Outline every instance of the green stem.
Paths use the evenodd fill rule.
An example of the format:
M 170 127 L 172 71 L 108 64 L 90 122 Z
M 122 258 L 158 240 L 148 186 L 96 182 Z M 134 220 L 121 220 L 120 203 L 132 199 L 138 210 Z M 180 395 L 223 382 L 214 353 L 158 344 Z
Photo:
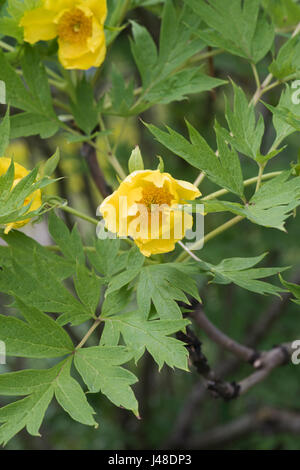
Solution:
M 99 318 L 97 318 L 93 324 L 80 342 L 76 347 L 75 350 L 82 348 L 87 341 L 91 335 L 100 324 L 102 320 Z
M 208 195 L 203 198 L 202 197 L 202 201 L 206 201 L 218 198 L 229 193 L 230 192 L 226 189 L 222 189 L 222 190 L 217 191 Z M 270 179 L 279 175 L 283 172 L 281 171 L 275 171 L 277 172 L 273 172 L 267 173 L 262 175 L 261 180 L 262 181 Z M 257 182 L 258 178 L 258 175 L 257 177 L 253 177 L 244 181 L 244 187 L 246 187 Z
M 116 27 L 120 26 L 124 19 L 127 13 L 127 12 L 130 8 L 131 4 L 131 0 L 122 0 L 122 4 L 118 13 L 118 17 L 114 25 L 112 25 L 110 26 Z M 108 40 L 107 47 L 110 47 L 116 36 L 117 35 L 113 35 L 109 42 Z
M 58 208 L 60 209 L 71 214 L 75 216 L 91 223 L 97 226 L 99 222 L 98 220 L 87 215 L 77 210 L 65 205 L 63 205 Z
M 125 179 L 126 178 L 126 174 L 123 169 L 114 153 L 111 145 L 109 139 L 107 135 L 103 138 L 105 139 L 108 151 L 107 154 L 109 158 L 109 161 L 121 179 Z M 101 115 L 99 117 L 99 121 L 101 128 L 101 130 L 105 131 L 106 127 L 103 119 Z
M 44 249 L 45 248 L 50 251 L 56 252 L 60 252 L 61 250 L 61 248 L 57 245 L 44 245 Z M 84 246 L 83 248 L 85 252 L 95 252 L 95 247 L 91 246 Z
M 249 104 L 249 107 L 252 103 L 255 106 L 257 104 L 265 90 L 272 80 L 273 76 L 270 72 L 262 84 L 257 89 L 252 99 Z
M 259 167 L 259 171 L 257 179 L 256 187 L 255 191 L 256 193 L 259 189 L 261 185 L 263 174 L 265 168 L 265 164 L 260 164 Z
M 59 206 L 58 208 L 75 216 L 91 223 L 97 226 L 99 222 L 98 220 L 87 215 L 75 209 L 65 205 L 61 205 L 63 206 Z M 123 240 L 132 247 L 134 245 L 134 241 L 129 238 L 121 238 L 121 240 Z M 89 247 L 87 248 L 91 248 L 93 247 Z
M 193 244 L 189 250 L 191 251 L 195 251 L 200 248 L 207 242 L 224 232 L 238 223 L 246 217 L 240 216 L 236 216 L 227 222 L 223 224 L 207 234 L 204 238 L 204 240 L 200 240 Z M 182 262 L 186 260 L 189 256 L 189 252 L 183 252 L 177 257 L 176 262 Z
M 8 44 L 3 41 L 0 41 L 0 47 L 1 47 L 6 50 L 10 52 L 14 52 L 15 50 L 16 49 L 12 46 Z
M 56 98 L 54 99 L 53 100 L 53 104 L 57 107 L 64 110 L 65 111 L 69 113 L 71 112 L 71 110 L 69 106 L 67 104 Z
M 117 17 L 113 25 L 108 25 L 114 27 L 119 27 L 123 21 L 130 7 L 131 1 L 132 0 L 122 0 L 123 5 L 120 3 L 121 6 L 116 9 L 120 11 L 115 11 L 114 13 Z M 91 80 L 91 84 L 95 87 L 101 75 L 102 71 L 102 66 L 99 66 Z M 112 35 L 110 39 L 108 40 L 106 45 L 107 49 L 109 49 L 116 37 L 118 33 Z
M 199 187 L 199 186 L 202 182 L 204 179 L 206 175 L 203 171 L 201 172 L 200 172 L 198 176 L 194 182 L 194 186 Z
M 208 233 L 204 238 L 204 243 L 208 242 L 209 241 L 217 236 L 230 228 L 238 223 L 246 217 L 240 216 L 236 216 L 227 222 L 223 224 L 214 230 Z
M 215 49 L 210 51 L 209 51 L 205 53 L 200 54 L 195 56 L 191 59 L 191 63 L 194 62 L 205 60 L 209 58 L 220 54 L 224 52 L 224 49 Z
M 258 90 L 259 88 L 260 90 L 261 85 L 257 69 L 256 65 L 253 63 L 251 63 L 251 65 L 252 69 L 256 84 Z

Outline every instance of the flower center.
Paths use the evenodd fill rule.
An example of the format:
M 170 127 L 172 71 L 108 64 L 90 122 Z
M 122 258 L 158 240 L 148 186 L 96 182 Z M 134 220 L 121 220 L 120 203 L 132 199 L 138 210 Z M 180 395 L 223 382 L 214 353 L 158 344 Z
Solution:
M 153 183 L 152 185 L 148 187 L 143 189 L 142 196 L 142 200 L 141 198 L 140 204 L 144 204 L 150 211 L 152 205 L 161 205 L 165 204 L 169 206 L 171 205 L 171 202 L 173 198 L 172 194 L 166 189 L 163 186 L 162 188 L 156 187 Z
M 58 34 L 59 38 L 65 41 L 72 43 L 76 43 L 84 41 L 92 35 L 92 18 L 85 15 L 83 11 L 78 8 L 75 8 L 64 13 L 60 19 L 58 26 Z

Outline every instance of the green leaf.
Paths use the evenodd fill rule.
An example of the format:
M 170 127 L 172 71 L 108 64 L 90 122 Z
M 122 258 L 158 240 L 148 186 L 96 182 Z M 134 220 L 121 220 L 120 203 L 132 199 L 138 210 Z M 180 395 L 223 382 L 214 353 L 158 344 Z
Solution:
M 191 143 L 178 133 L 167 126 L 168 132 L 162 131 L 153 125 L 146 124 L 147 127 L 157 140 L 175 154 L 179 156 L 193 166 L 206 173 L 209 179 L 232 192 L 241 196 L 243 195 L 242 180 L 242 176 L 240 164 L 237 154 L 233 150 L 229 150 L 220 131 L 220 127 L 216 124 L 216 130 L 220 147 L 220 157 L 217 157 L 216 155 L 203 138 L 191 124 L 187 123 L 191 141 Z M 232 166 L 234 170 L 232 173 L 227 168 Z
M 213 78 L 199 72 L 199 68 L 187 68 L 187 61 L 204 47 L 204 43 L 193 35 L 199 26 L 200 20 L 188 6 L 184 6 L 178 15 L 172 0 L 167 0 L 164 5 L 158 51 L 152 37 L 144 27 L 132 22 L 134 40 L 131 45 L 133 55 L 141 76 L 142 84 L 141 94 L 136 103 L 132 108 L 132 114 L 140 113 L 154 103 L 166 104 L 176 100 L 181 100 L 190 94 L 210 90 L 225 83 L 223 80 Z
M 46 411 L 53 397 L 53 390 L 46 388 L 40 388 L 38 392 L 34 393 L 23 399 L 10 404 L 0 409 L 0 420 L 3 424 L 0 428 L 0 445 L 6 445 L 9 440 L 26 426 L 29 433 L 35 436 L 40 436 L 39 429 Z
M 39 107 L 39 113 L 51 117 L 56 121 L 56 116 L 53 109 L 52 100 L 48 78 L 37 49 L 25 43 L 24 52 L 21 62 L 24 78 L 34 101 L 35 105 Z
M 232 54 L 242 57 L 257 63 L 265 56 L 272 46 L 274 38 L 274 28 L 264 11 L 260 11 L 260 0 L 209 0 L 204 2 L 196 0 L 186 0 L 187 4 L 192 7 L 201 20 L 205 22 L 210 29 L 208 30 L 198 30 L 197 33 L 201 39 L 205 41 L 208 45 L 221 48 L 226 50 Z
M 281 281 L 284 286 L 285 287 L 294 295 L 296 299 L 292 299 L 295 303 L 300 305 L 300 285 L 288 282 L 283 279 L 282 276 L 279 276 Z
M 92 315 L 94 315 L 99 302 L 101 291 L 101 287 L 104 281 L 96 275 L 93 271 L 89 271 L 85 266 L 78 264 L 77 267 L 77 274 L 74 282 L 77 295 L 81 301 L 90 311 Z
M 38 134 L 43 138 L 47 138 L 55 134 L 58 130 L 60 126 L 60 122 L 57 118 L 53 109 L 52 101 L 48 79 L 40 58 L 36 49 L 26 44 L 24 55 L 22 61 L 22 67 L 27 86 L 25 86 L 23 81 L 12 66 L 7 61 L 4 53 L 0 50 L 0 80 L 4 81 L 6 86 L 7 102 L 11 105 L 24 111 L 24 112 L 13 116 L 11 120 L 11 137 L 13 138 Z
M 90 141 L 99 137 L 103 137 L 109 135 L 113 131 L 109 130 L 104 130 L 106 131 L 96 132 L 92 133 L 94 134 L 89 135 L 77 134 L 79 135 L 66 132 L 65 131 L 64 136 L 66 139 L 67 143 L 81 143 Z
M 173 0 L 167 0 L 164 5 L 159 43 L 159 53 L 157 65 L 157 69 L 155 73 L 158 79 L 162 82 L 169 75 L 185 64 L 187 60 L 204 48 L 204 43 L 193 35 L 201 23 L 189 6 L 183 6 L 177 15 Z
M 3 395 L 11 395 L 15 396 L 22 395 L 29 395 L 25 398 L 0 408 L 0 423 L 3 423 L 0 429 L 0 444 L 5 444 L 25 426 L 30 434 L 35 435 L 39 435 L 38 431 L 46 411 L 52 399 L 55 389 L 56 381 L 68 363 L 68 361 L 64 360 L 50 369 L 44 370 L 27 370 L 0 375 L 0 393 Z
M 299 57 L 300 51 L 300 44 L 298 36 L 296 36 L 289 39 L 280 49 L 276 57 L 273 61 L 269 67 L 269 71 L 277 78 L 281 80 L 290 75 L 292 75 L 296 72 L 300 70 L 300 61 Z
M 273 144 L 274 148 L 278 146 L 282 141 L 284 139 L 293 133 L 297 130 L 300 131 L 300 123 L 299 100 L 299 85 L 298 81 L 294 81 L 295 85 L 298 87 L 294 89 L 290 86 L 286 85 L 286 86 L 281 95 L 278 105 L 275 107 L 269 104 L 265 103 L 263 104 L 273 113 L 273 124 L 276 131 L 276 138 Z
M 290 26 L 296 25 L 300 20 L 300 6 L 292 0 L 263 0 L 262 4 L 263 6 L 271 17 L 273 21 L 278 28 L 286 28 Z
M 110 294 L 120 289 L 128 284 L 135 279 L 140 272 L 143 266 L 145 258 L 140 252 L 137 247 L 133 247 L 128 253 L 127 260 L 126 270 L 114 276 L 109 283 L 109 285 L 106 294 Z
M 21 29 L 15 19 L 8 17 L 4 17 L 0 18 L 0 27 L 1 35 L 5 36 L 9 36 L 15 38 L 20 43 L 23 39 L 23 34 Z
M 6 352 L 9 356 L 32 357 L 40 358 L 49 357 L 56 357 L 63 356 L 72 352 L 74 348 L 72 342 L 66 332 L 52 319 L 44 313 L 35 308 L 24 304 L 20 299 L 16 298 L 16 305 L 27 322 L 22 321 L 14 317 L 1 315 L 0 318 L 0 337 L 6 344 Z
M 31 203 L 30 196 L 36 191 L 52 183 L 52 181 L 48 178 L 43 178 L 37 181 L 36 180 L 38 168 L 34 169 L 24 177 L 13 187 L 14 175 L 14 162 L 12 161 L 6 173 L 0 176 L 0 224 L 3 225 L 12 223 L 18 221 L 27 220 L 39 215 L 41 208 L 39 208 L 33 211 L 30 211 Z M 24 201 L 29 197 L 29 202 L 24 205 Z
M 285 222 L 287 218 L 293 215 L 294 209 L 300 205 L 300 177 L 293 178 L 289 179 L 291 174 L 288 170 L 270 181 L 264 183 L 251 199 L 244 205 L 227 201 L 216 200 L 210 201 L 200 200 L 192 204 L 204 204 L 206 213 L 211 212 L 221 212 L 228 211 L 241 216 L 246 217 L 252 222 L 256 224 L 285 231 Z
M 157 51 L 155 43 L 150 34 L 145 27 L 141 26 L 135 22 L 132 22 L 132 30 L 134 41 L 131 41 L 131 50 L 140 73 L 142 80 L 144 89 L 148 86 L 152 79 L 153 69 L 156 64 L 157 60 Z M 151 71 L 150 76 L 149 71 Z
M 183 343 L 174 338 L 168 336 L 184 328 L 190 322 L 187 320 L 157 320 L 147 321 L 140 318 L 138 312 L 131 312 L 117 316 L 113 316 L 105 319 L 105 326 L 101 344 L 109 346 L 107 342 L 113 338 L 114 343 L 121 333 L 127 346 L 135 352 L 135 359 L 138 360 L 143 354 L 146 348 L 161 369 L 165 363 L 173 368 L 176 367 L 184 370 L 188 370 L 187 360 L 188 352 Z M 114 336 L 110 335 L 112 327 L 115 331 Z M 106 328 L 110 328 L 110 333 L 106 335 Z
M 9 256 L 9 264 L 11 265 L 13 259 L 17 259 L 23 266 L 31 265 L 34 253 L 39 259 L 42 259 L 50 271 L 55 275 L 58 280 L 62 280 L 71 276 L 75 271 L 76 266 L 71 262 L 47 249 L 47 248 L 41 245 L 31 238 L 19 231 L 12 231 L 7 235 L 2 237 L 9 246 L 9 252 L 6 247 L 6 251 Z
M 85 265 L 85 257 L 79 233 L 76 227 L 70 232 L 62 221 L 53 213 L 50 217 L 49 225 L 51 234 L 65 257 L 58 256 L 27 237 L 20 234 L 13 234 L 7 237 L 3 237 L 12 247 L 10 260 L 4 264 L 0 276 L 0 289 L 10 295 L 21 298 L 25 303 L 43 311 L 60 314 L 56 321 L 60 325 L 64 325 L 69 322 L 76 326 L 94 316 L 101 292 L 101 285 L 109 281 L 99 277 L 93 272 L 87 269 Z M 73 279 L 79 300 L 65 287 L 61 281 L 75 274 L 77 276 Z M 126 252 L 126 261 L 129 256 Z M 31 289 L 34 284 L 35 289 Z
M 132 294 L 132 290 L 127 287 L 123 287 L 118 290 L 111 293 L 106 292 L 104 301 L 103 302 L 101 311 L 101 315 L 103 318 L 107 316 L 114 315 L 114 314 L 122 312 L 128 304 L 130 302 Z
M 180 301 L 189 304 L 189 301 L 186 296 L 185 293 L 200 301 L 199 295 L 195 281 L 190 276 L 190 270 L 179 263 L 167 263 L 159 265 L 147 266 L 142 269 L 137 286 L 137 300 L 140 311 L 144 318 L 147 318 L 150 312 L 152 300 L 159 317 L 165 320 L 182 318 L 182 313 L 176 301 Z
M 11 116 L 11 138 L 16 139 L 22 137 L 28 137 L 28 136 L 40 134 L 41 138 L 45 139 L 53 136 L 58 130 L 58 125 L 56 121 L 51 118 L 42 115 L 38 113 L 30 112 L 24 112 Z
M 43 175 L 46 177 L 50 177 L 55 171 L 58 165 L 60 158 L 60 152 L 58 148 L 57 148 L 53 156 L 48 159 L 45 164 L 43 171 Z
M 66 360 L 64 360 L 49 369 L 40 369 L 36 370 L 28 369 L 16 372 L 4 373 L 0 374 L 0 394 L 6 396 L 23 396 L 38 392 L 40 388 L 51 387 L 51 386 L 63 367 L 66 365 Z
M 92 134 L 92 133 L 98 124 L 98 115 L 94 100 L 94 94 L 92 85 L 87 80 L 84 76 L 77 86 L 75 92 L 75 101 L 71 101 L 71 106 L 75 120 L 80 129 L 84 131 L 88 135 Z
M 132 410 L 137 417 L 138 415 L 138 403 L 130 386 L 138 381 L 136 376 L 121 366 L 123 364 L 132 359 L 133 355 L 128 349 L 122 346 L 110 347 L 102 346 L 79 349 L 75 355 L 75 366 L 88 387 L 90 392 L 95 393 L 100 391 L 113 403 L 117 406 Z
M 174 101 L 180 101 L 187 98 L 187 95 L 191 94 L 200 93 L 204 91 L 209 91 L 212 89 L 227 83 L 226 81 L 217 78 L 211 77 L 203 73 L 199 73 L 199 67 L 194 67 L 179 72 L 160 82 L 156 85 L 152 87 L 151 91 L 145 94 L 145 99 L 152 103 L 168 104 Z
M 40 310 L 60 314 L 58 322 L 61 325 L 71 322 L 77 324 L 87 320 L 92 316 L 91 312 L 71 294 L 50 270 L 47 264 L 44 260 L 38 257 L 33 252 L 31 264 L 24 266 L 15 259 L 12 260 L 12 267 L 4 266 L 0 274 L 0 290 L 8 294 L 16 296 L 20 298 L 26 303 Z M 32 286 L 36 287 L 33 290 Z
M 118 255 L 120 247 L 120 239 L 97 239 L 95 243 L 95 252 L 88 252 L 88 258 L 93 267 L 108 280 L 114 275 L 126 267 L 127 261 L 128 253 L 124 253 L 123 255 Z
M 66 258 L 75 263 L 78 261 L 81 264 L 85 265 L 85 257 L 82 242 L 78 230 L 76 226 L 74 226 L 71 232 L 68 229 L 63 221 L 52 211 L 49 215 L 49 230 L 50 234 L 53 239 L 57 244 Z
M 95 413 L 92 407 L 90 406 L 82 389 L 78 383 L 70 374 L 70 368 L 72 361 L 72 357 L 67 360 L 66 366 L 62 369 L 55 382 L 55 397 L 60 405 L 71 417 L 73 419 L 83 424 L 97 427 L 97 424 L 93 416 Z
M 278 293 L 283 290 L 281 288 L 272 284 L 260 280 L 277 274 L 289 268 L 254 268 L 267 254 L 260 255 L 262 256 L 247 258 L 236 258 L 224 259 L 219 265 L 214 265 L 204 262 L 200 265 L 200 269 L 212 276 L 213 278 L 211 282 L 219 284 L 229 284 L 233 283 L 247 290 L 264 295 L 267 294 L 279 295 Z
M 11 65 L 7 61 L 4 53 L 0 51 L 0 79 L 4 81 L 6 86 L 6 91 L 7 101 L 13 106 L 17 108 L 33 112 L 37 111 L 34 105 L 34 100 L 29 91 L 25 88 L 21 78 L 15 71 Z
M 25 11 L 30 10 L 31 10 L 40 6 L 41 6 L 41 0 L 9 0 L 7 10 L 10 16 L 15 20 L 18 25 Z
M 70 376 L 70 369 L 72 362 L 72 357 L 70 357 L 59 363 L 50 369 L 40 370 L 28 370 L 0 375 L 0 393 L 3 395 L 29 395 L 23 399 L 12 403 L 0 409 L 0 423 L 4 423 L 0 428 L 0 443 L 5 444 L 24 427 L 33 435 L 39 435 L 38 431 L 45 413 L 52 399 L 54 394 L 58 402 L 67 413 L 75 420 L 87 425 L 98 426 L 93 417 L 94 411 L 88 403 L 84 393 L 77 381 Z
M 111 101 L 111 108 L 108 109 L 110 110 L 102 109 L 102 113 L 115 114 L 113 113 L 123 116 L 127 116 L 131 114 L 130 109 L 133 104 L 134 100 L 134 80 L 131 79 L 127 85 L 123 76 L 118 69 L 116 65 L 112 66 L 111 74 L 112 86 L 109 94 Z M 97 104 L 100 105 L 100 102 Z
M 114 275 L 111 279 L 107 279 L 108 284 L 108 288 L 105 293 L 104 301 L 102 305 L 101 316 L 102 318 L 113 315 L 122 311 L 123 311 L 131 299 L 132 289 L 127 286 L 134 281 L 141 271 L 145 258 L 140 252 L 137 247 L 133 247 L 127 254 L 126 259 L 126 269 L 119 273 Z
M 216 122 L 215 127 L 219 157 L 223 172 L 223 178 L 225 179 L 227 174 L 228 183 L 228 187 L 231 187 L 231 191 L 235 194 L 239 196 L 243 199 L 244 197 L 244 190 L 243 177 L 240 160 L 238 155 L 234 148 L 230 148 L 227 143 L 223 135 L 221 126 Z
M 230 131 L 230 133 L 226 131 L 226 138 L 234 147 L 238 151 L 252 158 L 257 161 L 260 161 L 261 156 L 260 151 L 261 144 L 264 133 L 264 122 L 262 114 L 256 122 L 255 112 L 253 104 L 249 105 L 248 101 L 242 89 L 233 83 L 234 95 L 234 105 L 232 111 L 226 99 L 226 117 Z

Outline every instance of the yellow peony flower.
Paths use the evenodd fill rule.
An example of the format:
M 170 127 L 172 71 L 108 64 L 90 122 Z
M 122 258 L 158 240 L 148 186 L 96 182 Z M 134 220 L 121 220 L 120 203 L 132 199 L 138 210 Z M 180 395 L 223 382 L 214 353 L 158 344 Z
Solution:
M 24 200 L 24 205 L 28 205 L 31 201 L 31 205 L 29 210 L 30 212 L 36 210 L 40 207 L 42 203 L 41 196 L 41 191 L 37 190 Z M 14 178 L 13 187 L 15 187 L 21 179 L 25 177 L 29 172 L 22 166 L 17 163 L 14 163 L 14 167 L 15 171 Z M 4 175 L 10 167 L 11 162 L 11 158 L 0 157 L 0 176 Z M 10 230 L 14 228 L 18 228 L 24 226 L 31 220 L 29 219 L 24 220 L 7 224 L 5 228 L 5 234 L 7 234 Z
M 33 44 L 41 40 L 49 40 L 58 37 L 59 51 L 59 59 L 64 68 L 69 69 L 78 69 L 85 70 L 91 67 L 97 67 L 101 65 L 104 60 L 106 53 L 106 48 L 104 28 L 104 24 L 107 13 L 107 9 L 106 0 L 42 0 L 42 6 L 25 12 L 19 24 L 24 28 L 24 40 L 29 43 Z
M 104 200 L 100 207 L 100 211 L 105 221 L 105 228 L 121 237 L 131 236 L 143 255 L 148 257 L 152 254 L 166 253 L 174 250 L 176 242 L 184 238 L 186 231 L 192 228 L 194 217 L 185 211 L 180 210 L 180 205 L 185 204 L 186 201 L 193 200 L 201 195 L 197 187 L 188 182 L 174 179 L 170 174 L 149 170 L 142 170 L 131 173 L 120 185 L 118 190 Z

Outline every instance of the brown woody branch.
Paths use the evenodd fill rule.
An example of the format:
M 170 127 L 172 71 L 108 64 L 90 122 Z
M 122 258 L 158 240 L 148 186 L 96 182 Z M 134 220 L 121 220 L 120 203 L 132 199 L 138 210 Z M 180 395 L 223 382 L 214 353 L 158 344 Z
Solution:
M 238 384 L 234 382 L 230 383 L 226 382 L 219 378 L 217 374 L 211 370 L 206 360 L 206 370 L 200 370 L 196 363 L 196 367 L 206 380 L 206 385 L 209 391 L 216 397 L 221 397 L 227 400 L 235 398 L 245 393 L 256 384 L 264 380 L 270 373 L 273 369 L 287 362 L 292 352 L 291 344 L 280 345 L 267 352 L 259 353 L 252 349 L 237 342 L 225 334 L 209 321 L 201 308 L 199 306 L 189 315 L 195 320 L 197 324 L 207 335 L 211 339 L 217 344 L 235 355 L 239 359 L 251 363 L 256 371 L 243 380 Z M 193 363 L 195 360 L 195 354 L 191 356 Z
M 202 375 L 206 383 L 207 388 L 216 399 L 220 397 L 226 400 L 230 400 L 238 397 L 244 394 L 255 385 L 262 381 L 271 373 L 274 368 L 285 364 L 289 361 L 292 350 L 291 343 L 277 346 L 271 350 L 256 355 L 256 359 L 253 363 L 253 367 L 257 370 L 238 383 L 234 382 L 229 383 L 225 381 L 214 371 L 210 367 L 206 358 L 202 352 L 201 347 L 201 343 L 189 327 L 185 334 L 181 332 L 177 334 L 178 339 L 184 341 L 189 352 L 190 361 L 196 369 L 198 373 Z M 216 329 L 216 331 L 213 331 L 214 335 L 218 333 L 218 339 L 224 341 L 224 335 L 227 345 L 229 338 Z M 207 319 L 204 314 L 200 316 L 205 319 L 205 328 L 209 325 L 209 332 L 215 328 Z M 237 342 L 234 346 L 234 350 L 241 346 Z
M 193 387 L 179 412 L 174 424 L 172 431 L 166 440 L 163 446 L 165 448 L 178 448 L 186 438 L 193 422 L 197 415 L 197 411 L 207 396 L 207 382 L 201 378 Z M 250 332 L 249 336 L 245 338 L 245 343 L 248 347 L 253 348 L 260 342 L 271 329 L 273 325 L 281 316 L 284 312 L 291 295 L 290 293 L 282 295 L 282 299 L 277 299 L 271 303 L 269 307 L 256 323 L 254 327 Z M 221 362 L 219 362 L 215 369 L 215 374 L 220 380 L 237 371 L 240 365 L 240 360 L 235 356 Z M 297 273 L 290 282 L 300 283 L 300 273 Z M 256 374 L 257 370 L 253 378 L 256 380 L 261 376 Z M 246 388 L 247 382 L 242 386 Z M 267 373 L 264 370 L 263 374 Z
M 112 193 L 112 189 L 107 183 L 98 162 L 97 158 L 96 149 L 88 143 L 84 143 L 82 146 L 81 153 L 85 159 L 87 163 L 90 170 L 91 175 L 99 191 L 103 198 L 106 197 Z
M 247 362 L 252 363 L 257 359 L 258 353 L 253 349 L 243 345 L 234 340 L 228 336 L 220 330 L 212 323 L 208 319 L 203 311 L 199 305 L 190 315 L 195 321 L 200 328 L 205 332 L 210 339 L 223 348 L 229 351 L 243 361 Z
M 300 434 L 300 413 L 296 411 L 286 410 L 268 407 L 263 407 L 253 413 L 249 413 L 230 422 L 206 431 L 202 435 L 194 437 L 188 441 L 187 448 L 192 449 L 203 449 L 221 448 L 253 432 L 262 432 L 265 434 L 274 434 L 282 432 L 288 432 L 294 434 Z
M 227 400 L 239 397 L 249 391 L 253 387 L 267 378 L 270 373 L 276 368 L 280 366 L 288 363 L 292 352 L 291 343 L 287 343 L 276 347 L 269 351 L 262 353 L 259 359 L 256 360 L 253 365 L 257 370 L 238 383 L 232 382 L 234 383 L 223 382 L 219 380 L 215 381 L 213 380 L 209 381 L 207 385 L 208 389 L 214 393 L 214 396 L 219 396 Z

